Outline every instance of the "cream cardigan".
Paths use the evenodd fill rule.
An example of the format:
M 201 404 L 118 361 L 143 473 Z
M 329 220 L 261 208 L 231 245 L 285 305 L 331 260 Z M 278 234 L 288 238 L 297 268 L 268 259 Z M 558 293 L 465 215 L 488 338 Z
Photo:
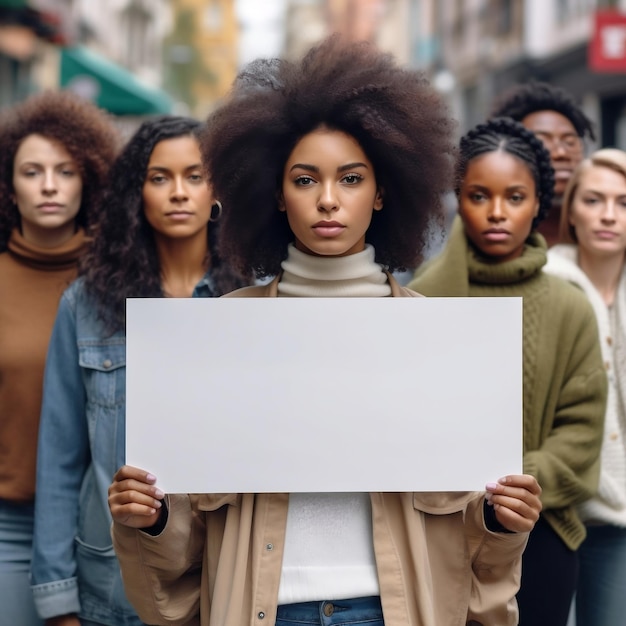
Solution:
M 580 517 L 584 520 L 611 524 L 626 527 L 626 444 L 624 423 L 620 423 L 617 386 L 620 378 L 626 376 L 626 369 L 619 368 L 615 371 L 614 348 L 615 342 L 612 336 L 608 309 L 601 296 L 579 265 L 577 259 L 577 246 L 569 244 L 560 244 L 548 250 L 548 262 L 544 270 L 580 287 L 586 294 L 593 307 L 597 319 L 601 350 L 609 382 L 604 434 L 601 455 L 601 466 L 599 487 L 597 496 L 579 506 Z M 616 295 L 619 304 L 617 311 L 620 316 L 617 322 L 626 330 L 626 268 L 622 273 Z

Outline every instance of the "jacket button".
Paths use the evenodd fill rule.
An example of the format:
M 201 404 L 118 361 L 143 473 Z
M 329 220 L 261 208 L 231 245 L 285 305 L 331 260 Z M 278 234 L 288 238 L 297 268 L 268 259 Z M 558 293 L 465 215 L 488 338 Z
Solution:
M 113 363 L 112 362 L 110 359 L 105 359 L 102 364 L 105 369 L 107 369 L 111 367 Z
M 619 436 L 618 433 L 614 432 L 610 434 L 610 438 L 612 441 L 616 441 L 617 440 Z
M 604 364 L 605 365 L 605 369 L 608 371 L 610 368 L 610 364 L 607 360 Z
M 607 343 L 610 347 L 612 344 L 612 339 L 610 336 L 606 338 Z
M 265 617 L 265 613 L 261 611 L 261 612 L 258 613 L 258 619 L 263 620 Z
M 270 551 L 273 550 L 274 547 L 272 543 L 268 543 L 266 546 L 266 550 Z

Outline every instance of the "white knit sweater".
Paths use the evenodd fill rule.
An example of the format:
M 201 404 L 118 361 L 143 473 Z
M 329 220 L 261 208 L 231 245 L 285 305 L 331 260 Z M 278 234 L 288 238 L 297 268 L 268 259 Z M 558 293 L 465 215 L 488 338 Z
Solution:
M 283 272 L 278 287 L 278 293 L 280 297 L 292 296 L 297 297 L 383 297 L 392 295 L 387 276 L 380 265 L 375 262 L 375 251 L 372 245 L 366 244 L 363 251 L 341 257 L 317 256 L 306 254 L 290 244 L 288 248 L 288 256 L 281 264 Z
M 285 545 L 278 599 L 279 604 L 320 600 L 335 600 L 379 594 L 379 590 L 372 536 L 372 513 L 369 493 L 296 493 L 290 495 L 287 521 Z M 318 257 L 299 251 L 292 243 L 288 250 L 288 256 L 282 264 L 283 272 L 278 287 L 279 297 L 383 297 L 391 295 L 391 288 L 382 267 L 375 262 L 375 249 L 368 244 L 363 251 L 343 257 Z
M 609 524 L 626 527 L 626 432 L 624 416 L 620 416 L 618 386 L 626 376 L 626 363 L 621 362 L 615 353 L 615 340 L 612 334 L 608 308 L 600 294 L 578 264 L 577 245 L 560 244 L 551 248 L 548 252 L 548 262 L 544 270 L 579 286 L 585 292 L 593 306 L 597 318 L 601 348 L 609 382 L 604 437 L 601 455 L 601 472 L 598 493 L 596 497 L 581 505 L 579 509 L 582 519 L 587 522 Z M 615 298 L 619 325 L 626 333 L 626 268 L 622 273 Z

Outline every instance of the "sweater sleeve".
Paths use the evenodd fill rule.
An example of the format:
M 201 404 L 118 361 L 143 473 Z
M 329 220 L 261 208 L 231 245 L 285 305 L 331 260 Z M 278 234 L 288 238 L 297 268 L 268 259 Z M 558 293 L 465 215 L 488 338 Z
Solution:
M 594 495 L 598 485 L 600 462 L 599 456 L 602 442 L 607 392 L 607 379 L 602 360 L 595 317 L 592 309 L 582 293 L 577 292 L 577 301 L 567 303 L 571 310 L 582 311 L 568 319 L 562 333 L 556 333 L 561 341 L 557 348 L 566 362 L 554 413 L 551 429 L 538 448 L 527 452 L 524 457 L 524 471 L 536 477 L 542 488 L 542 501 L 544 510 L 562 508 L 585 501 Z M 562 339 L 566 336 L 573 337 L 567 342 Z
M 188 494 L 167 495 L 168 519 L 162 532 L 155 536 L 114 523 L 112 531 L 114 547 L 119 560 L 127 596 L 142 620 L 150 624 L 168 626 L 179 625 L 192 626 L 200 623 L 199 616 L 202 563 L 206 529 L 203 517 L 193 509 Z

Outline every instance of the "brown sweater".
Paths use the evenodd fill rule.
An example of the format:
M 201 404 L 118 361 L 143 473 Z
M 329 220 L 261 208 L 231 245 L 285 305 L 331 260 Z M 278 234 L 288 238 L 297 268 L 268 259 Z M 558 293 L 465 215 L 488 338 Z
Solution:
M 27 243 L 17 229 L 12 232 L 7 251 L 0 254 L 0 499 L 21 502 L 32 501 L 35 490 L 35 471 L 37 438 L 42 395 L 42 387 L 45 358 L 60 298 L 64 290 L 77 275 L 77 261 L 85 249 L 87 241 L 83 230 L 79 230 L 70 240 L 61 246 L 53 249 L 39 248 Z

